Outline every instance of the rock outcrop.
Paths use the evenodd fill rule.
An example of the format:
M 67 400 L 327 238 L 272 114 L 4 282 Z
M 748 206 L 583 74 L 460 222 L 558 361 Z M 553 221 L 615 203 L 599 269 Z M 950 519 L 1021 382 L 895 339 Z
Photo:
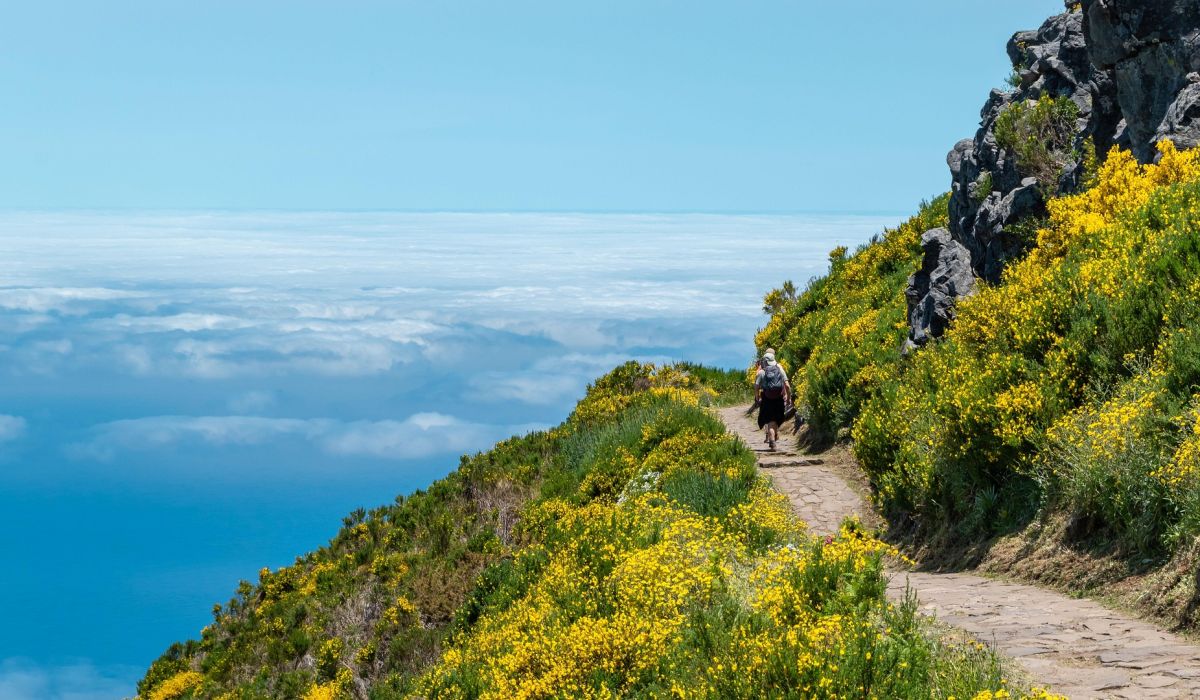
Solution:
M 1168 138 L 1181 148 L 1200 146 L 1200 0 L 1067 0 L 1065 12 L 1050 18 L 1038 30 L 1017 32 L 1006 46 L 1014 67 L 1011 90 L 992 90 L 981 112 L 981 125 L 973 138 L 958 142 L 947 156 L 952 181 L 949 208 L 949 236 L 969 253 L 969 267 L 978 278 L 997 283 L 1006 262 L 1021 252 L 1026 242 L 1014 225 L 1043 214 L 1045 198 L 1079 188 L 1088 152 L 1104 155 L 1114 144 L 1131 149 L 1137 159 L 1147 163 L 1156 157 L 1155 143 Z M 1074 105 L 1075 124 L 1060 144 L 1049 146 L 1049 165 L 1022 163 L 997 137 L 997 123 L 1008 109 L 1035 104 L 1040 98 L 1067 99 Z M 955 291 L 920 314 L 914 316 L 913 299 L 927 298 L 921 282 L 937 278 L 940 259 L 927 250 L 922 268 L 910 281 L 910 344 L 939 335 L 953 317 L 953 299 L 963 291 Z
M 1083 0 L 1082 9 L 1088 54 L 1093 65 L 1113 76 L 1120 108 L 1127 124 L 1130 147 L 1138 160 L 1149 161 L 1155 156 L 1154 143 L 1166 137 L 1181 147 L 1194 147 L 1200 140 L 1200 89 L 1196 89 L 1196 72 L 1200 70 L 1200 3 L 1195 0 Z
M 1044 197 L 1076 186 L 1081 172 L 1081 157 L 1088 139 L 1102 152 L 1113 144 L 1121 117 L 1112 76 L 1094 67 L 1087 48 L 1082 11 L 1075 9 L 1048 19 L 1038 30 L 1015 33 L 1007 47 L 1018 86 L 1009 91 L 993 90 L 981 112 L 982 123 L 974 138 L 958 142 L 947 158 L 951 173 L 950 233 L 971 252 L 972 266 L 978 276 L 993 282 L 998 281 L 1005 260 L 1019 252 L 1022 243 L 1008 231 L 1011 224 L 1043 212 Z M 1042 97 L 1070 99 L 1079 112 L 1070 144 L 1063 144 L 1063 161 L 1053 182 L 1028 181 L 1035 173 L 1023 172 L 1014 155 L 1001 146 L 996 133 L 997 119 L 1015 104 L 1031 102 Z
M 921 240 L 924 256 L 923 268 L 909 278 L 906 295 L 910 332 L 904 351 L 910 351 L 941 335 L 954 317 L 954 305 L 957 298 L 970 295 L 975 290 L 975 277 L 972 270 L 970 253 L 962 244 L 952 238 L 951 233 L 942 227 L 925 232 Z

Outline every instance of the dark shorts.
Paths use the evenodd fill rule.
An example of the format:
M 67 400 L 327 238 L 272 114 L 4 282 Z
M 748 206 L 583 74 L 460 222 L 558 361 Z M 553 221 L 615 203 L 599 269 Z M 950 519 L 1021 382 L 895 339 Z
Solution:
M 758 417 L 758 425 L 761 429 L 769 423 L 773 423 L 780 425 L 784 423 L 785 405 L 784 399 L 781 397 L 776 399 L 764 398 L 761 401 Z

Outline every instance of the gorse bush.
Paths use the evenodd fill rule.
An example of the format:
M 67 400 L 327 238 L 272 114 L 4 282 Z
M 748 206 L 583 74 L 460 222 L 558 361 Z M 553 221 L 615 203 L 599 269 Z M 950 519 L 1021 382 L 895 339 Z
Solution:
M 1196 482 L 1182 459 L 1172 458 L 1172 422 L 1191 401 L 1200 373 L 1195 343 L 1200 327 L 1200 163 L 1195 152 L 1180 153 L 1165 141 L 1158 165 L 1139 166 L 1125 151 L 1110 154 L 1093 189 L 1049 202 L 1050 220 L 1027 257 L 1008 266 L 1001 283 L 959 303 L 957 322 L 943 340 L 920 354 L 868 404 L 854 431 L 859 455 L 875 480 L 883 503 L 936 522 L 966 521 L 986 532 L 1012 526 L 1041 505 L 1043 496 L 1059 496 L 1135 548 L 1158 548 L 1166 531 L 1179 521 L 1179 509 Z M 979 498 L 990 488 L 997 497 Z
M 856 453 L 873 480 L 877 500 L 894 519 L 976 538 L 1020 526 L 1041 508 L 1064 510 L 1075 517 L 1076 532 L 1109 539 L 1116 548 L 1151 556 L 1164 553 L 1200 533 L 1197 484 L 1200 444 L 1195 408 L 1200 377 L 1200 157 L 1163 142 L 1158 164 L 1139 166 L 1127 152 L 1114 150 L 1088 179 L 1092 186 L 1080 194 L 1049 200 L 1049 218 L 1031 235 L 1028 255 L 1009 264 L 1000 283 L 959 302 L 956 321 L 944 338 L 906 359 L 898 355 L 903 330 L 888 331 L 878 319 L 903 319 L 900 274 L 864 281 L 847 271 L 885 257 L 896 261 L 899 230 L 841 262 L 775 315 L 759 337 L 797 362 L 801 398 L 820 427 L 852 426 Z M 917 227 L 903 240 L 913 241 L 925 221 L 917 218 Z
M 244 584 L 197 641 L 177 645 L 153 665 L 138 689 L 142 698 L 405 698 L 697 697 L 716 698 L 972 697 L 1005 687 L 997 659 L 981 647 L 944 643 L 919 620 L 913 600 L 898 606 L 887 603 L 881 560 L 894 551 L 850 522 L 835 538 L 811 538 L 788 504 L 757 472 L 753 455 L 702 407 L 715 393 L 683 368 L 627 364 L 595 382 L 568 422 L 551 431 L 503 442 L 490 452 L 465 459 L 457 473 L 394 506 L 352 515 L 330 546 L 276 571 L 263 570 L 258 585 Z
M 927 229 L 947 225 L 947 194 L 921 206 L 919 214 L 847 258 L 844 247 L 831 253 L 831 269 L 827 276 L 813 280 L 795 300 L 781 305 L 755 339 L 759 349 L 774 347 L 781 362 L 794 370 L 791 380 L 797 394 L 797 405 L 802 407 L 812 428 L 830 436 L 840 427 L 850 424 L 857 416 L 862 405 L 882 380 L 893 373 L 900 360 L 900 348 L 907 331 L 905 289 L 908 277 L 919 268 L 922 257 L 920 237 Z M 778 305 L 787 296 L 778 291 L 767 294 L 765 307 Z
M 242 582 L 231 602 L 214 610 L 214 623 L 204 630 L 200 639 L 174 645 L 150 668 L 138 687 L 140 697 L 212 697 L 234 692 L 233 697 L 346 697 L 368 687 L 403 695 L 418 676 L 440 656 L 443 642 L 472 596 L 480 572 L 504 558 L 516 539 L 519 509 L 546 489 L 576 493 L 587 476 L 568 458 L 585 451 L 591 420 L 604 427 L 615 410 L 643 411 L 676 398 L 693 405 L 713 399 L 717 392 L 702 388 L 696 374 L 719 379 L 720 371 L 690 366 L 656 368 L 629 362 L 602 379 L 581 405 L 579 417 L 560 429 L 503 441 L 486 453 L 464 458 L 459 468 L 446 478 L 392 505 L 352 514 L 329 545 L 279 570 L 262 570 L 257 584 Z M 740 381 L 740 375 L 717 382 L 730 387 Z
M 1143 370 L 1129 380 L 1116 385 L 1114 394 L 1106 397 L 1093 396 L 1080 407 L 1055 423 L 1048 431 L 1042 460 L 1053 472 L 1054 482 L 1066 501 L 1071 504 L 1084 530 L 1104 526 L 1127 547 L 1140 552 L 1154 552 L 1164 545 L 1164 527 L 1180 520 L 1179 504 L 1173 497 L 1184 485 L 1171 478 L 1165 478 L 1164 463 L 1169 460 L 1175 443 L 1175 426 L 1163 419 L 1172 412 L 1162 402 L 1168 396 L 1162 391 L 1157 371 Z
M 621 408 L 582 454 L 595 465 L 629 464 L 627 485 L 618 498 L 593 498 L 580 492 L 532 503 L 521 520 L 525 547 L 514 554 L 513 562 L 534 561 L 536 566 L 500 564 L 495 582 L 485 573 L 486 590 L 473 608 L 474 624 L 463 629 L 422 683 L 421 694 L 428 698 L 656 697 L 751 698 L 766 697 L 972 697 L 981 689 L 1000 689 L 1004 683 L 995 658 L 978 647 L 968 652 L 933 641 L 918 620 L 913 602 L 896 608 L 886 602 L 881 556 L 893 550 L 850 525 L 828 541 L 808 537 L 785 499 L 756 474 L 753 456 L 711 416 L 675 398 L 650 410 Z

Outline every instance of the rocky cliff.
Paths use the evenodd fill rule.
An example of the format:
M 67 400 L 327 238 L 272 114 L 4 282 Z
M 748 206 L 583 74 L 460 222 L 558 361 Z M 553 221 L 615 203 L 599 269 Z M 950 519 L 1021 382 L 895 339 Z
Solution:
M 993 89 L 981 111 L 981 125 L 973 138 L 958 142 L 947 157 L 952 179 L 949 207 L 949 238 L 930 236 L 924 266 L 909 282 L 909 348 L 938 336 L 954 317 L 953 299 L 975 288 L 961 282 L 968 273 L 992 283 L 998 282 L 1005 262 L 1023 250 L 1028 234 L 1022 224 L 1043 215 L 1045 198 L 1080 188 L 1097 153 L 1101 159 L 1113 145 L 1128 149 L 1143 163 L 1154 159 L 1156 142 L 1167 138 L 1183 149 L 1200 144 L 1200 3 L 1195 0 L 1088 0 L 1066 3 L 1066 11 L 1045 21 L 1038 30 L 1017 32 L 1006 46 L 1014 67 L 1009 90 Z

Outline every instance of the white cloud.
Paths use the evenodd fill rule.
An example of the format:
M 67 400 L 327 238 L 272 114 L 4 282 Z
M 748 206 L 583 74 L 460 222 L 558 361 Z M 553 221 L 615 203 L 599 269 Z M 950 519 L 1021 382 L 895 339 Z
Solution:
M 27 428 L 27 424 L 24 418 L 17 416 L 0 414 L 0 443 L 12 441 L 23 436 Z
M 368 319 L 380 315 L 385 309 L 382 305 L 371 303 L 358 303 L 300 302 L 292 306 L 298 316 L 304 318 L 332 320 L 355 320 Z
M 409 459 L 447 453 L 460 453 L 484 449 L 500 439 L 544 427 L 540 425 L 496 425 L 468 422 L 440 413 L 417 413 L 404 420 L 357 421 L 347 422 L 324 418 L 304 419 L 236 415 L 222 416 L 156 416 L 116 421 L 97 426 L 90 441 L 70 447 L 68 452 L 75 457 L 110 461 L 120 452 L 165 450 L 189 443 L 200 443 L 216 447 L 261 445 L 283 440 L 302 440 L 331 455 L 396 459 Z
M 65 356 L 71 354 L 74 348 L 72 341 L 68 339 L 59 339 L 61 340 L 33 342 L 29 347 L 35 354 Z
M 39 665 L 27 659 L 12 658 L 0 660 L 0 698 L 7 700 L 113 700 L 134 695 L 138 670 L 128 667 L 99 668 L 87 661 L 61 665 Z
M 377 374 L 391 370 L 395 365 L 409 362 L 420 355 L 415 348 L 387 340 L 367 338 L 353 333 L 331 333 L 322 334 L 294 333 L 273 336 L 268 334 L 236 336 L 228 339 L 210 340 L 184 339 L 173 345 L 169 354 L 159 358 L 158 371 L 167 374 L 176 373 L 210 379 L 289 373 L 346 376 Z
M 581 393 L 589 378 L 576 374 L 531 374 L 509 375 L 494 373 L 478 378 L 472 381 L 472 393 L 491 400 L 511 400 L 533 405 L 552 405 L 572 396 Z
M 42 330 L 59 322 L 53 315 L 42 313 L 13 313 L 0 316 L 0 332 L 16 334 L 23 334 Z
M 238 330 L 252 327 L 256 325 L 253 321 L 225 314 L 189 312 L 163 316 L 133 316 L 123 313 L 115 316 L 107 322 L 118 327 L 125 332 L 149 333 L 179 331 L 190 332 L 220 330 Z
M 497 441 L 513 434 L 525 433 L 544 427 L 537 425 L 507 426 L 465 422 L 439 413 L 419 413 L 401 421 L 388 420 L 371 422 L 365 421 L 343 424 L 322 439 L 323 447 L 331 454 L 365 456 L 395 459 L 408 459 L 446 453 L 463 453 L 484 449 Z
M 62 313 L 80 313 L 88 302 L 107 302 L 143 298 L 147 294 L 140 292 L 94 287 L 31 287 L 27 288 L 0 288 L 0 308 L 19 311 L 42 313 L 54 311 Z
M 150 349 L 144 346 L 139 346 L 121 344 L 114 346 L 113 351 L 118 361 L 136 375 L 146 375 L 152 372 L 155 365 Z
M 327 421 L 247 416 L 176 416 L 167 415 L 115 421 L 99 425 L 94 429 L 95 437 L 89 442 L 73 446 L 70 453 L 110 461 L 119 451 L 144 451 L 166 449 L 186 442 L 198 442 L 216 446 L 244 446 L 262 444 L 281 438 L 299 436 L 308 440 L 324 432 Z

